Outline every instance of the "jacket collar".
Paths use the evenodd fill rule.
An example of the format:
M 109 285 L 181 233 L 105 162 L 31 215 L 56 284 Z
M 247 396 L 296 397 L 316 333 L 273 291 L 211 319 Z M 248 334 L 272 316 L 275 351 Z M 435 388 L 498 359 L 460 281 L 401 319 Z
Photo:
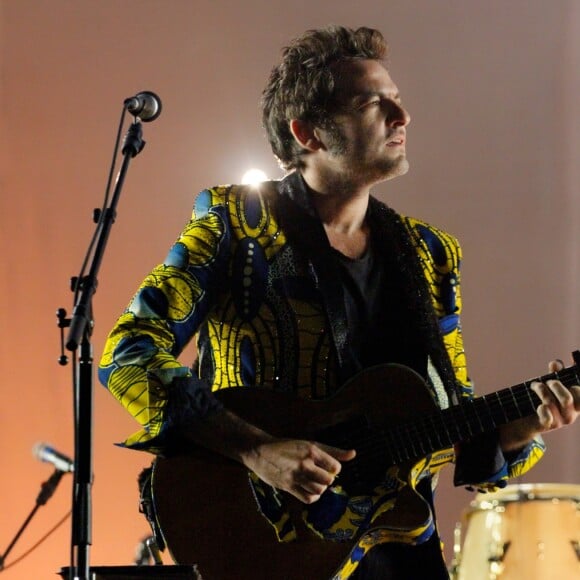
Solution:
M 294 171 L 278 182 L 278 190 L 281 195 L 285 196 L 291 200 L 301 208 L 305 212 L 312 217 L 317 219 L 317 214 L 312 202 L 308 187 L 303 177 L 298 171 Z

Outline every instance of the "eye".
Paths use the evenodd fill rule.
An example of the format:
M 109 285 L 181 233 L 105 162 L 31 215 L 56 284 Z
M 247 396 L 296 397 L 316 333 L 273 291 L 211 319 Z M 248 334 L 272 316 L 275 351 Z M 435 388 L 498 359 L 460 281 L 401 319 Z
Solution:
M 372 108 L 376 106 L 380 106 L 381 104 L 381 100 L 377 98 L 366 102 L 360 108 L 360 110 L 365 110 L 368 108 Z

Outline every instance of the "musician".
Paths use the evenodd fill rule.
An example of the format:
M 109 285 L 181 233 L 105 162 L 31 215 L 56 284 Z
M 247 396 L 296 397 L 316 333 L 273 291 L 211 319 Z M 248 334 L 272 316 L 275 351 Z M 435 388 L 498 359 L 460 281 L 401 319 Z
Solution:
M 222 389 L 254 386 L 291 392 L 301 397 L 324 399 L 359 372 L 380 363 L 400 363 L 420 374 L 441 409 L 474 395 L 466 369 L 461 330 L 460 247 L 454 236 L 416 219 L 400 215 L 370 195 L 371 187 L 406 173 L 409 166 L 405 149 L 410 116 L 384 63 L 388 47 L 380 32 L 367 28 L 351 29 L 334 26 L 305 33 L 286 48 L 262 95 L 263 120 L 273 152 L 288 173 L 280 182 L 266 182 L 257 187 L 233 185 L 208 188 L 196 198 L 192 217 L 164 261 L 149 274 L 109 335 L 100 366 L 100 379 L 143 428 L 124 442 L 128 448 L 166 454 L 200 444 L 240 462 L 256 475 L 274 527 L 283 535 L 283 514 L 274 510 L 281 489 L 311 506 L 311 524 L 328 539 L 347 539 L 356 532 L 355 521 L 368 526 L 378 511 L 391 508 L 398 492 L 395 478 L 389 476 L 367 497 L 346 498 L 339 485 L 342 466 L 356 457 L 357 449 L 348 445 L 337 447 L 314 441 L 278 438 L 225 409 L 212 392 Z M 555 381 L 532 386 L 542 401 L 537 414 L 457 445 L 455 483 L 487 489 L 504 486 L 508 478 L 523 474 L 539 460 L 545 449 L 539 433 L 574 422 L 580 407 L 580 392 Z M 404 542 L 384 542 L 384 537 L 365 555 L 367 548 L 354 552 L 341 578 L 447 578 L 436 531 L 413 529 Z M 196 341 L 199 357 L 193 371 L 176 359 L 191 339 Z M 416 487 L 430 504 L 436 480 L 427 469 Z M 403 389 L 402 384 L 384 388 Z

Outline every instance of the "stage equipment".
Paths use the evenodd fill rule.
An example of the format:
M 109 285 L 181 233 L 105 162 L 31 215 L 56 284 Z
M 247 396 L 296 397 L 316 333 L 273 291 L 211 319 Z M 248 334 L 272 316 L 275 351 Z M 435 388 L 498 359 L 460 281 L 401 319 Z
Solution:
M 494 493 L 479 493 L 464 514 L 456 529 L 453 561 L 451 567 L 452 578 L 456 580 L 535 580 L 580 578 L 580 485 L 552 484 L 514 484 Z M 463 544 L 460 536 L 465 528 Z
M 114 149 L 113 162 L 109 173 L 103 206 L 92 213 L 96 227 L 79 275 L 72 278 L 71 288 L 74 293 L 74 307 L 72 317 L 67 320 L 65 309 L 59 308 L 56 312 L 63 342 L 63 329 L 69 327 L 65 348 L 74 353 L 73 384 L 75 435 L 72 538 L 71 543 L 71 565 L 68 571 L 70 580 L 88 580 L 95 577 L 89 570 L 89 547 L 91 543 L 91 513 L 92 507 L 91 492 L 93 476 L 92 471 L 93 393 L 93 349 L 90 340 L 94 326 L 92 299 L 98 285 L 98 274 L 112 226 L 116 218 L 116 210 L 130 161 L 144 149 L 145 142 L 142 138 L 142 126 L 140 121 L 151 121 L 157 118 L 161 111 L 161 100 L 151 91 L 144 91 L 124 101 L 121 118 Z M 122 129 L 127 111 L 136 118 L 127 131 L 122 148 L 123 161 L 117 176 L 111 197 L 110 193 L 116 158 L 118 151 Z M 58 364 L 65 365 L 69 361 L 62 349 Z

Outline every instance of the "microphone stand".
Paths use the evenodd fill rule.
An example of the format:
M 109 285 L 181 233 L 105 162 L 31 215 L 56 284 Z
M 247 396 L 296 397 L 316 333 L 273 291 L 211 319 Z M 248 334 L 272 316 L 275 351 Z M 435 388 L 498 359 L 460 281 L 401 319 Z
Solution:
M 4 569 L 5 560 L 24 531 L 40 507 L 46 504 L 47 502 L 52 496 L 65 472 L 57 469 L 53 473 L 50 478 L 41 485 L 41 489 L 36 499 L 35 506 L 30 513 L 7 548 L 3 555 L 0 555 L 0 572 Z
M 90 580 L 89 547 L 92 543 L 91 529 L 92 443 L 93 401 L 93 351 L 90 339 L 94 325 L 92 313 L 92 298 L 96 290 L 98 281 L 97 276 L 102 260 L 112 225 L 116 216 L 116 209 L 129 164 L 131 159 L 141 152 L 145 144 L 142 138 L 141 122 L 135 121 L 128 130 L 122 150 L 124 159 L 118 174 L 110 205 L 99 219 L 101 227 L 88 276 L 75 280 L 79 290 L 77 303 L 74 308 L 70 321 L 60 318 L 62 326 L 70 326 L 66 347 L 70 351 L 76 351 L 80 344 L 80 353 L 74 379 L 75 413 L 75 458 L 73 500 L 72 541 L 71 551 L 73 561 L 70 572 L 74 580 Z

